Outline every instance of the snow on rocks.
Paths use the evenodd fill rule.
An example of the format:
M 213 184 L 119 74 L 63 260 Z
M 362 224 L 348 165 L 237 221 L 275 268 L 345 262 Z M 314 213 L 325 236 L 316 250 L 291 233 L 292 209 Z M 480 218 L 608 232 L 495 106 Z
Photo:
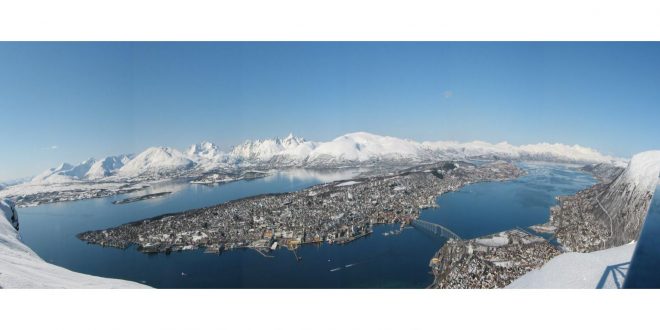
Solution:
M 0 200 L 0 288 L 148 288 L 148 286 L 133 282 L 92 276 L 71 271 L 48 263 L 42 259 L 33 251 L 18 239 L 18 232 L 15 227 L 18 227 L 18 217 L 13 203 L 8 200 Z

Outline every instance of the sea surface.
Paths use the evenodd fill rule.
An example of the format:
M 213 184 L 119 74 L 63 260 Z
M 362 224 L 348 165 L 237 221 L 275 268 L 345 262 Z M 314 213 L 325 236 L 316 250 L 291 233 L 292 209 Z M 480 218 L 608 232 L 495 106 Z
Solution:
M 407 228 L 397 233 L 399 225 L 384 225 L 375 227 L 373 234 L 346 245 L 304 245 L 295 253 L 303 259 L 298 262 L 291 251 L 279 248 L 269 258 L 249 249 L 228 251 L 220 255 L 204 253 L 200 250 L 151 255 L 140 253 L 133 247 L 122 250 L 83 243 L 74 236 L 80 232 L 106 228 L 162 214 L 208 206 L 253 195 L 300 190 L 319 183 L 351 178 L 358 173 L 354 170 L 317 172 L 300 170 L 283 172 L 269 177 L 248 181 L 240 181 L 211 186 L 172 182 L 159 184 L 141 192 L 104 198 L 50 204 L 20 209 L 21 239 L 47 261 L 82 273 L 135 281 L 159 288 L 425 288 L 433 281 L 428 264 L 430 259 L 446 240 L 415 228 Z M 595 183 L 593 176 L 566 165 L 535 163 L 520 163 L 527 175 L 511 181 L 478 183 L 441 196 L 437 200 L 439 207 L 423 210 L 420 218 L 427 221 L 442 224 L 463 238 L 472 238 L 517 227 L 523 227 L 546 222 L 550 207 L 556 203 L 555 196 L 572 194 Z M 126 204 L 111 204 L 116 200 L 164 191 L 173 192 L 163 197 Z

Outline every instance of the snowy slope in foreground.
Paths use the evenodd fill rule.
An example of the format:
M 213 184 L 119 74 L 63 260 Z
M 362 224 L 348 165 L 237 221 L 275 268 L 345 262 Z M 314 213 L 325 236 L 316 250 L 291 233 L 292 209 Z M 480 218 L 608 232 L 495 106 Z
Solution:
M 562 254 L 552 259 L 539 269 L 527 273 L 510 284 L 507 288 L 566 288 L 570 289 L 589 288 L 622 288 L 625 274 L 626 273 L 636 245 L 632 243 L 612 248 L 589 253 L 579 253 L 573 252 Z
M 0 288 L 148 288 L 147 286 L 128 281 L 104 278 L 77 273 L 48 263 L 39 257 L 36 253 L 19 241 L 17 231 L 9 221 L 15 213 L 15 209 L 11 206 L 10 201 L 0 200 Z

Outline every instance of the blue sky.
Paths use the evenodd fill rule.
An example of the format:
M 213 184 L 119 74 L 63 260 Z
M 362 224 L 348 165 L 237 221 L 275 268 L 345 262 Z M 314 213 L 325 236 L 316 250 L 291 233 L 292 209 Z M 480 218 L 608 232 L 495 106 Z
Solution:
M 420 140 L 507 141 L 513 144 L 556 142 L 589 146 L 607 154 L 626 157 L 644 150 L 660 148 L 660 43 L 0 43 L 0 102 L 2 154 L 0 161 L 0 180 L 32 175 L 63 161 L 77 163 L 87 158 L 140 151 L 149 146 L 163 145 L 181 148 L 207 139 L 227 148 L 246 139 L 283 136 L 291 132 L 311 140 L 328 140 L 345 133 L 361 131 Z

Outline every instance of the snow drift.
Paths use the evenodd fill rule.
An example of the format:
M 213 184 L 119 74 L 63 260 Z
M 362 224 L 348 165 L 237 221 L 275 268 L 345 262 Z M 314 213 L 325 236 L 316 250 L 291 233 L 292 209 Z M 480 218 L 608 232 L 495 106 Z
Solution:
M 12 202 L 8 200 L 0 200 L 0 288 L 148 288 L 147 286 L 125 280 L 110 279 L 87 275 L 71 271 L 61 267 L 50 264 L 41 259 L 36 253 L 22 243 L 18 238 L 18 215 Z

